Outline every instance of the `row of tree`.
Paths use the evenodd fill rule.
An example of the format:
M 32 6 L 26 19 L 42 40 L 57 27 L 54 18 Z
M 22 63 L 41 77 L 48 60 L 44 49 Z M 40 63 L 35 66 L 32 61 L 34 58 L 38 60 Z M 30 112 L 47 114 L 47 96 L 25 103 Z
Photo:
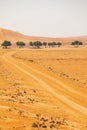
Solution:
M 50 42 L 46 43 L 48 42 L 43 42 L 43 43 L 39 41 L 33 42 L 31 41 L 29 44 L 30 46 L 40 48 L 40 46 L 45 46 L 46 49 L 47 46 L 52 47 L 57 46 L 59 47 L 63 44 L 60 42 Z
M 29 45 L 34 48 L 41 48 L 39 47 L 44 46 L 46 49 L 47 46 L 51 47 L 55 47 L 56 46 L 60 47 L 62 44 L 61 42 L 50 42 L 46 43 L 48 42 L 43 42 L 43 43 L 39 41 L 34 42 L 30 41 L 32 42 L 29 42 Z M 4 48 L 8 48 L 7 47 L 12 45 L 13 44 L 9 41 L 6 41 L 6 40 L 1 44 Z M 23 48 L 26 44 L 24 42 L 20 41 L 16 42 L 16 44 L 19 48 Z M 76 47 L 80 46 L 78 45 L 83 45 L 83 43 L 79 41 L 75 41 L 70 44 Z

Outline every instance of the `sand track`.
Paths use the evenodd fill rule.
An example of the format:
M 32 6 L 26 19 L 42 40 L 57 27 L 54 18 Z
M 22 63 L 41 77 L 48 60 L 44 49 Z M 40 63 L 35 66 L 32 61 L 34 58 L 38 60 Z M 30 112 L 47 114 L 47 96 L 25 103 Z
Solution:
M 80 104 L 76 102 L 75 101 L 74 96 L 82 96 L 84 99 L 84 97 L 86 98 L 85 96 L 80 93 L 79 93 L 73 89 L 66 85 L 62 82 L 58 80 L 57 80 L 50 76 L 45 74 L 46 73 L 41 72 L 38 70 L 36 70 L 36 69 L 29 66 L 25 63 L 23 61 L 19 61 L 19 60 L 13 58 L 12 55 L 17 51 L 14 51 L 10 52 L 6 54 L 3 55 L 3 58 L 4 62 L 7 62 L 5 63 L 11 65 L 18 70 L 23 74 L 30 77 L 36 81 L 41 85 L 39 86 L 42 86 L 44 90 L 48 91 L 49 93 L 53 95 L 53 97 L 54 97 L 58 100 L 59 100 L 67 106 L 67 108 L 69 107 L 73 110 L 77 112 L 82 114 L 83 115 L 87 115 L 87 108 L 86 108 Z M 66 91 L 70 96 L 70 92 L 73 93 L 74 97 L 73 95 L 73 99 L 67 97 L 67 95 L 63 95 L 64 91 Z M 55 87 L 53 86 L 60 86 L 58 87 L 59 91 L 56 91 Z M 45 80 L 50 80 L 50 81 L 52 85 L 50 85 L 50 83 Z

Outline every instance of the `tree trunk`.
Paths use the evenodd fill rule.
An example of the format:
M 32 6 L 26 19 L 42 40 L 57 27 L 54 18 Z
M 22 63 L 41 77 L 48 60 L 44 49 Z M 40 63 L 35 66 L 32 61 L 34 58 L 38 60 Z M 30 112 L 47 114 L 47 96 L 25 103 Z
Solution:
M 5 46 L 5 49 L 7 49 L 7 46 Z

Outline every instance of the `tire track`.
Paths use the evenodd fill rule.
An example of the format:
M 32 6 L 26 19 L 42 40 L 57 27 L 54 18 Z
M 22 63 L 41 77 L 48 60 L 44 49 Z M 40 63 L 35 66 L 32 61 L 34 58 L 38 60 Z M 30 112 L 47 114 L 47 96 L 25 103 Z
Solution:
M 17 61 L 12 58 L 11 59 L 11 55 L 14 53 L 12 52 L 13 53 L 8 53 L 8 54 L 3 56 L 4 60 L 5 61 L 9 64 L 13 65 L 13 66 L 26 75 L 30 77 L 36 81 L 46 90 L 50 93 L 57 99 L 61 101 L 65 104 L 69 106 L 73 109 L 85 115 L 87 115 L 87 109 L 84 107 L 78 104 L 73 101 L 62 95 L 57 93 L 55 90 L 55 89 L 52 88 L 49 84 L 45 82 L 41 79 L 34 75 L 35 74 L 30 73 L 28 69 L 27 70 L 23 68 L 25 67 L 20 66 L 20 65 Z M 21 62 L 21 64 L 22 64 L 30 69 L 34 72 L 34 71 L 40 74 L 42 75 L 40 76 L 45 76 L 45 77 L 47 76 L 43 73 L 31 68 L 32 67 L 29 67 L 25 64 Z M 71 91 L 73 91 L 71 90 L 65 85 L 64 84 L 64 83 L 59 82 L 61 81 L 57 81 L 55 82 L 59 84 L 67 90 L 67 89 Z M 50 78 L 53 82 L 54 80 L 55 79 L 49 76 L 46 77 Z M 76 94 L 76 91 L 72 90 L 75 92 Z

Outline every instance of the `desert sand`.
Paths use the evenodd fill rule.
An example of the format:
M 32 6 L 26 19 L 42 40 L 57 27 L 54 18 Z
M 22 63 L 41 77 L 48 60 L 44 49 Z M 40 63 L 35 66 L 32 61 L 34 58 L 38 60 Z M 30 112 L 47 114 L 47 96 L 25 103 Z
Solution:
M 87 45 L 87 35 L 83 36 L 78 36 L 74 37 L 76 36 L 72 37 L 60 37 L 56 38 L 56 37 L 51 38 L 53 37 L 48 37 L 34 36 L 29 36 L 22 34 L 18 32 L 14 32 L 16 31 L 6 29 L 0 28 L 0 44 L 5 40 L 11 41 L 14 46 L 17 41 L 22 41 L 26 43 L 28 46 L 30 41 L 35 41 L 48 42 L 52 42 L 53 41 L 58 42 L 62 42 L 64 46 L 65 45 L 70 45 L 71 43 L 72 42 L 76 40 L 82 41 L 84 44 L 85 45 Z
M 62 47 L 58 48 L 48 49 L 50 48 L 42 49 L 4 49 L 0 48 L 0 130 L 52 130 L 50 129 L 57 130 L 87 130 L 87 47 L 73 48 L 75 47 L 67 48 Z M 31 126 L 38 121 L 40 122 L 40 119 L 45 119 L 44 124 L 45 127 L 39 129 Z M 54 124 L 53 128 L 49 127 Z M 58 119 L 59 123 L 55 122 Z M 51 124 L 53 120 L 55 123 Z

